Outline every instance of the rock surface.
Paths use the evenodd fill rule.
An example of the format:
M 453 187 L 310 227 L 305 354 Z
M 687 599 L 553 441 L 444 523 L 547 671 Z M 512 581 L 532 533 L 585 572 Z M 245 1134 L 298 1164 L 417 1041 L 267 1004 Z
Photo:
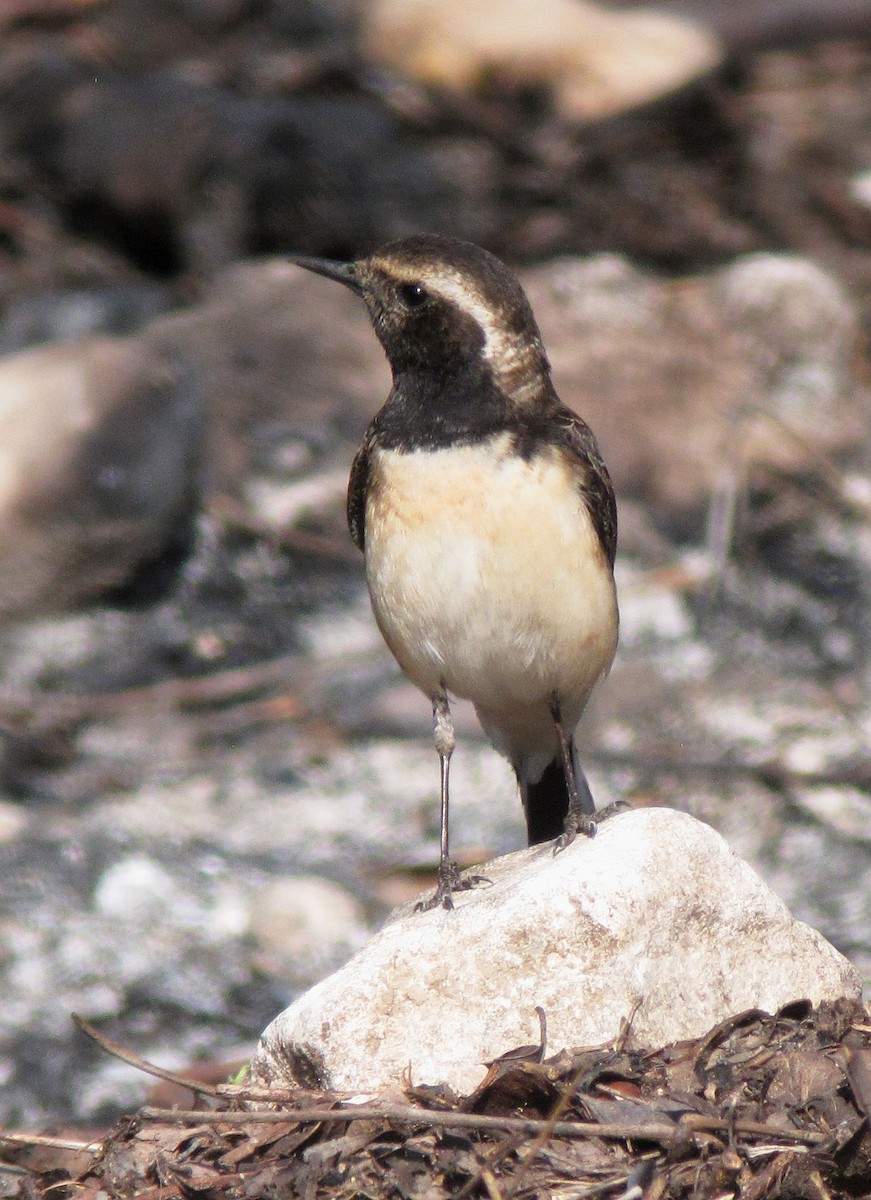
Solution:
M 542 331 L 561 399 L 582 414 L 595 431 L 619 495 L 635 497 L 678 522 L 703 509 L 726 479 L 745 480 L 753 474 L 809 472 L 822 455 L 841 462 L 863 442 L 871 399 L 857 366 L 861 335 L 856 309 L 835 277 L 807 258 L 775 253 L 744 255 L 713 272 L 674 280 L 657 278 L 616 254 L 560 260 L 525 273 L 522 278 Z
M 199 394 L 189 385 L 182 362 L 172 355 L 151 355 L 131 339 L 92 337 L 65 344 L 37 348 L 0 360 L 0 560 L 4 565 L 0 590 L 0 620 L 65 610 L 123 582 L 141 562 L 159 554 L 183 521 L 196 495 L 195 475 L 200 456 L 204 410 Z
M 385 1090 L 409 1076 L 415 1084 L 446 1083 L 461 1093 L 474 1089 L 484 1078 L 484 1063 L 520 1045 L 537 1041 L 537 1005 L 547 1016 L 547 1052 L 600 1044 L 618 1036 L 629 1020 L 633 1045 L 652 1048 L 701 1034 L 729 1016 L 754 1007 L 772 1012 L 799 998 L 818 1002 L 861 993 L 858 973 L 817 932 L 794 920 L 786 907 L 715 832 L 688 816 L 660 808 L 622 814 L 602 826 L 594 840 L 580 839 L 556 858 L 546 845 L 490 862 L 483 870 L 492 885 L 457 895 L 455 912 L 402 910 L 348 965 L 306 993 L 266 1029 L 251 1068 L 257 1081 L 281 1085 L 294 1082 L 346 1090 Z

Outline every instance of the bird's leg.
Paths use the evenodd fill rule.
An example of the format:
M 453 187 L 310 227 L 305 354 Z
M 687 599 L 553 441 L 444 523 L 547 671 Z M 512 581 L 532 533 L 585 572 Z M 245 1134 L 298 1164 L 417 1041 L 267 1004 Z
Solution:
M 550 702 L 550 709 L 557 735 L 569 800 L 563 833 L 557 838 L 554 848 L 554 854 L 570 844 L 579 832 L 592 837 L 596 831 L 596 823 L 591 819 L 595 811 L 595 804 L 586 779 L 582 771 L 576 772 L 569 740 L 566 736 L 562 721 L 559 701 L 555 695 Z
M 440 856 L 438 872 L 438 883 L 436 891 L 428 900 L 419 902 L 416 906 L 416 911 L 426 911 L 440 905 L 446 909 L 454 908 L 451 893 L 459 884 L 459 873 L 456 865 L 450 861 L 449 848 L 449 775 L 450 761 L 455 745 L 455 736 L 447 696 L 443 694 L 433 698 L 434 739 L 440 765 Z
M 415 911 L 426 911 L 441 906 L 447 909 L 453 909 L 452 892 L 471 889 L 482 883 L 490 883 L 486 877 L 478 875 L 461 876 L 458 865 L 450 860 L 449 847 L 449 773 L 450 761 L 455 745 L 455 737 L 447 695 L 441 694 L 433 699 L 433 712 L 435 743 L 440 763 L 440 855 L 437 888 L 433 896 L 415 905 Z

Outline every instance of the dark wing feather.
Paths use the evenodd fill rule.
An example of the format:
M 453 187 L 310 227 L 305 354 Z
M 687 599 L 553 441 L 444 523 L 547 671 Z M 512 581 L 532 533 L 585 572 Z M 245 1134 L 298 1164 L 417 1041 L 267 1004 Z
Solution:
M 583 419 L 569 409 L 562 407 L 557 418 L 561 434 L 560 442 L 576 459 L 583 469 L 579 483 L 581 494 L 604 550 L 613 568 L 617 545 L 617 511 L 615 495 L 610 475 L 601 455 L 594 435 Z
M 363 551 L 365 542 L 365 512 L 369 478 L 369 453 L 373 438 L 373 432 L 370 428 L 352 463 L 348 487 L 346 513 L 352 539 L 359 550 Z

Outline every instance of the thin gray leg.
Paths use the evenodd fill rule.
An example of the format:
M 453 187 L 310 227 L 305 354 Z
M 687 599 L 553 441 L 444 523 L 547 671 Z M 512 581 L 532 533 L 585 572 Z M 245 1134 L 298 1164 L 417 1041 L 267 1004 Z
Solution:
M 433 896 L 417 905 L 417 911 L 426 911 L 440 905 L 448 910 L 454 907 L 450 892 L 457 886 L 458 874 L 456 865 L 451 863 L 449 847 L 449 779 L 450 761 L 455 745 L 455 736 L 447 695 L 440 695 L 433 700 L 434 739 L 440 766 L 440 853 L 437 888 Z
M 426 911 L 441 906 L 448 910 L 453 908 L 452 892 L 474 888 L 480 884 L 490 882 L 484 876 L 472 875 L 461 876 L 457 865 L 451 861 L 449 846 L 449 775 L 450 761 L 455 745 L 455 736 L 447 696 L 443 694 L 433 699 L 433 713 L 435 744 L 439 756 L 440 772 L 440 853 L 437 889 L 429 899 L 417 903 L 415 911 Z

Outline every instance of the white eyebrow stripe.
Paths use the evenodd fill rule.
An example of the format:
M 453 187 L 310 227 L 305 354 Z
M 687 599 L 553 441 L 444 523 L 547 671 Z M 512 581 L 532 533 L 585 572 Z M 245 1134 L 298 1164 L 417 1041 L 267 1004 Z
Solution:
M 423 281 L 430 290 L 453 303 L 477 322 L 484 334 L 483 356 L 501 387 L 517 401 L 523 402 L 528 394 L 537 393 L 539 382 L 538 364 L 544 357 L 543 349 L 537 336 L 533 341 L 507 330 L 491 307 L 468 279 L 462 279 L 451 273 L 434 273 L 428 273 Z
M 482 328 L 485 338 L 485 346 L 495 337 L 499 336 L 498 322 L 492 308 L 485 302 L 471 281 L 460 279 L 456 275 L 447 273 L 442 274 L 428 273 L 425 279 L 425 285 L 433 292 L 455 304 L 460 310 L 469 314 Z

